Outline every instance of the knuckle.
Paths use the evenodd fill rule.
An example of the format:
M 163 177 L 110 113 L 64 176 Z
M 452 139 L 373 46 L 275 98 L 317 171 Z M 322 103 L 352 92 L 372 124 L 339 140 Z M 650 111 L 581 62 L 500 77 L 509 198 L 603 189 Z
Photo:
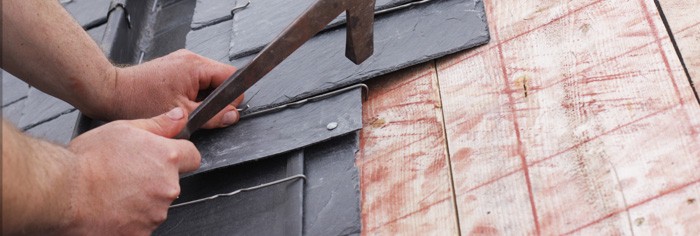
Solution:
M 167 210 L 160 210 L 156 215 L 153 220 L 153 222 L 156 226 L 161 224 L 167 220 Z
M 173 186 L 168 189 L 170 190 L 167 190 L 166 197 L 170 200 L 174 200 L 178 198 L 181 192 L 181 190 L 180 186 L 176 184 L 176 185 Z
M 179 151 L 175 149 L 172 149 L 168 151 L 167 152 L 166 158 L 168 162 L 173 163 L 177 163 L 177 161 L 179 161 L 180 152 Z

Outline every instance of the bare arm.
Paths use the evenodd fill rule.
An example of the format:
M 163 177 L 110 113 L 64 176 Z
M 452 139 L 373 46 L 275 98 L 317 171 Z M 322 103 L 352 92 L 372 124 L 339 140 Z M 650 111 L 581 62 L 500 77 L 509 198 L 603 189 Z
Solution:
M 25 136 L 3 121 L 2 143 L 3 187 L 2 234 L 36 234 L 98 235 L 113 234 L 140 235 L 150 234 L 166 218 L 168 206 L 180 193 L 178 174 L 195 170 L 199 167 L 201 156 L 190 141 L 169 139 L 177 134 L 184 126 L 186 122 L 184 109 L 176 108 L 165 114 L 149 119 L 112 122 L 83 134 L 71 142 L 67 149 Z
M 3 2 L 2 7 L 3 27 L 2 42 L 3 52 L 2 65 L 4 69 L 43 91 L 70 103 L 85 113 L 98 115 L 99 108 L 108 104 L 111 94 L 110 89 L 115 87 L 116 70 L 103 54 L 98 46 L 89 36 L 62 7 L 57 0 L 12 0 Z
M 2 223 L 3 233 L 10 234 L 23 233 L 32 234 L 65 228 L 69 223 L 69 214 L 71 206 L 69 201 L 73 187 L 72 183 L 76 172 L 65 170 L 75 169 L 76 163 L 76 156 L 65 149 L 52 144 L 25 136 L 5 121 L 2 121 L 2 164 L 3 168 L 2 179 L 3 192 L 2 196 L 3 210 Z
M 55 0 L 13 0 L 3 1 L 2 12 L 3 21 L 2 54 L 2 68 L 41 90 L 71 104 L 88 116 L 103 120 L 131 119 L 150 117 L 167 111 L 175 107 L 182 107 L 189 111 L 194 110 L 199 103 L 195 101 L 198 91 L 219 86 L 226 79 L 237 70 L 232 66 L 211 60 L 184 50 L 178 51 L 166 56 L 140 65 L 123 68 L 113 66 L 103 54 L 98 46 L 89 36 Z M 235 107 L 242 100 L 242 96 L 206 123 L 203 128 L 215 128 L 228 126 L 238 121 L 239 115 Z

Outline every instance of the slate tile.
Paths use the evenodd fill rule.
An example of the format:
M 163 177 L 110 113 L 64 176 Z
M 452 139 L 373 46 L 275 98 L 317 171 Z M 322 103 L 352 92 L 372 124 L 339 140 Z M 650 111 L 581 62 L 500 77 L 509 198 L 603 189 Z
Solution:
M 19 127 L 23 129 L 27 129 L 39 124 L 56 118 L 62 114 L 66 114 L 76 109 L 69 104 L 59 99 L 44 93 L 33 87 L 29 89 L 28 96 L 26 100 L 22 118 L 20 120 Z
M 237 0 L 197 0 L 195 9 L 192 20 L 191 27 L 200 27 L 204 26 L 208 22 L 214 19 L 226 16 L 230 16 L 231 10 L 237 7 Z M 242 7 L 248 1 L 239 0 Z M 228 25 L 230 26 L 230 22 Z
M 304 235 L 350 235 L 359 234 L 361 230 L 360 211 L 360 195 L 358 170 L 355 164 L 355 156 L 359 148 L 359 137 L 356 131 L 346 135 L 340 136 L 328 141 L 306 148 L 304 153 L 305 159 L 305 172 L 307 177 L 305 189 L 304 204 Z
M 489 40 L 489 36 L 482 2 L 471 0 L 443 0 L 415 6 L 378 17 L 375 23 L 374 54 L 359 66 L 353 63 L 345 57 L 346 30 L 342 28 L 320 34 L 311 39 L 246 92 L 246 101 L 254 110 L 263 107 L 273 106 L 301 98 L 353 84 L 387 73 L 485 43 Z M 233 65 L 240 68 L 254 57 L 251 56 L 232 61 Z
M 80 113 L 76 110 L 66 114 L 62 115 L 57 118 L 41 124 L 26 131 L 26 133 L 38 138 L 40 138 L 62 145 L 67 145 L 72 138 L 73 133 L 79 114 Z
M 300 215 L 303 203 L 301 198 L 293 197 L 303 195 L 303 179 L 298 179 L 255 190 L 241 192 L 229 197 L 223 197 L 203 202 L 170 209 L 167 220 L 152 234 L 157 235 L 301 235 L 293 233 L 301 229 L 302 215 Z M 232 166 L 201 174 L 181 179 L 181 194 L 174 204 L 195 200 L 223 193 L 228 193 L 244 188 L 248 188 L 303 173 L 303 154 L 300 150 L 295 152 L 241 165 Z
M 302 173 L 307 177 L 305 181 L 296 180 L 256 190 L 247 191 L 228 197 L 220 197 L 212 200 L 170 209 L 167 220 L 155 231 L 154 235 L 350 235 L 360 234 L 360 200 L 358 169 L 355 165 L 355 154 L 358 150 L 359 137 L 356 131 L 300 150 L 295 150 L 288 153 L 226 167 L 184 178 L 180 181 L 182 192 L 174 204 L 190 201 L 254 186 Z M 297 225 L 303 223 L 303 228 Z
M 198 30 L 190 31 L 187 35 L 185 48 L 196 53 L 221 62 L 228 62 L 228 48 L 231 38 L 231 33 L 232 31 L 230 22 L 225 22 L 214 25 Z
M 240 58 L 246 55 L 257 52 L 274 39 L 278 35 L 305 10 L 317 0 L 297 0 L 293 1 L 285 0 L 253 0 L 249 6 L 235 14 L 233 21 L 233 37 L 229 54 L 231 58 Z M 377 0 L 375 4 L 375 9 L 380 10 L 412 2 L 417 0 Z M 329 25 L 336 25 L 345 21 L 345 13 L 343 13 L 332 21 Z
M 27 96 L 27 92 L 29 91 L 29 85 L 24 82 L 6 71 L 2 70 L 2 105 L 4 106 L 9 103 L 14 102 L 22 98 Z
M 111 0 L 72 0 L 72 1 L 63 5 L 66 10 L 77 20 L 80 25 L 84 25 L 92 21 L 106 16 L 109 10 Z
M 195 144 L 202 154 L 202 164 L 195 174 L 222 167 L 236 164 L 286 152 L 329 139 L 333 137 L 357 130 L 362 127 L 361 93 L 360 89 L 356 89 L 319 101 L 306 104 L 301 106 L 242 120 L 232 127 L 212 130 L 201 130 L 194 133 L 191 140 Z M 326 125 L 335 121 L 338 125 L 335 129 L 329 130 Z
M 106 24 L 104 24 L 87 31 L 90 36 L 93 40 L 97 42 L 101 42 L 103 36 L 105 32 L 106 26 Z
M 195 2 L 191 1 L 179 1 L 163 7 L 164 8 L 160 11 L 153 27 L 153 38 L 150 43 L 149 47 L 146 51 L 144 61 L 163 56 L 182 48 L 185 46 L 186 36 L 191 29 L 190 28 L 191 19 L 185 16 L 192 14 L 193 9 L 195 6 Z
M 23 115 L 24 105 L 26 99 L 22 99 L 8 105 L 2 107 L 2 118 L 6 120 L 12 124 L 16 126 L 18 126 L 20 120 Z

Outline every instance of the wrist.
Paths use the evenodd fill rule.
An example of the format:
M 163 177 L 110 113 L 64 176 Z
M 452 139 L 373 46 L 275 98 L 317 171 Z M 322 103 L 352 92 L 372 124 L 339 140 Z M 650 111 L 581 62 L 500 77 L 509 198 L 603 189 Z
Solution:
M 85 91 L 82 97 L 85 98 L 82 104 L 76 107 L 84 114 L 89 117 L 96 119 L 108 121 L 115 119 L 119 111 L 115 111 L 116 107 L 115 104 L 119 104 L 118 101 L 114 101 L 119 97 L 116 91 L 123 79 L 120 79 L 120 74 L 123 74 L 124 69 L 110 64 L 103 69 L 103 73 L 99 80 L 93 85 L 88 87 L 88 91 Z

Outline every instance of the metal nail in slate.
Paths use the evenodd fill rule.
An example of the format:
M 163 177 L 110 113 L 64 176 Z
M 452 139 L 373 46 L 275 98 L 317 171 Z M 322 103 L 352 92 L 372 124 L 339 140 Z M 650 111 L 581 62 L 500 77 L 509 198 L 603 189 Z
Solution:
M 334 130 L 336 127 L 337 129 L 338 123 L 336 122 L 332 122 L 330 123 L 325 127 L 329 130 Z

